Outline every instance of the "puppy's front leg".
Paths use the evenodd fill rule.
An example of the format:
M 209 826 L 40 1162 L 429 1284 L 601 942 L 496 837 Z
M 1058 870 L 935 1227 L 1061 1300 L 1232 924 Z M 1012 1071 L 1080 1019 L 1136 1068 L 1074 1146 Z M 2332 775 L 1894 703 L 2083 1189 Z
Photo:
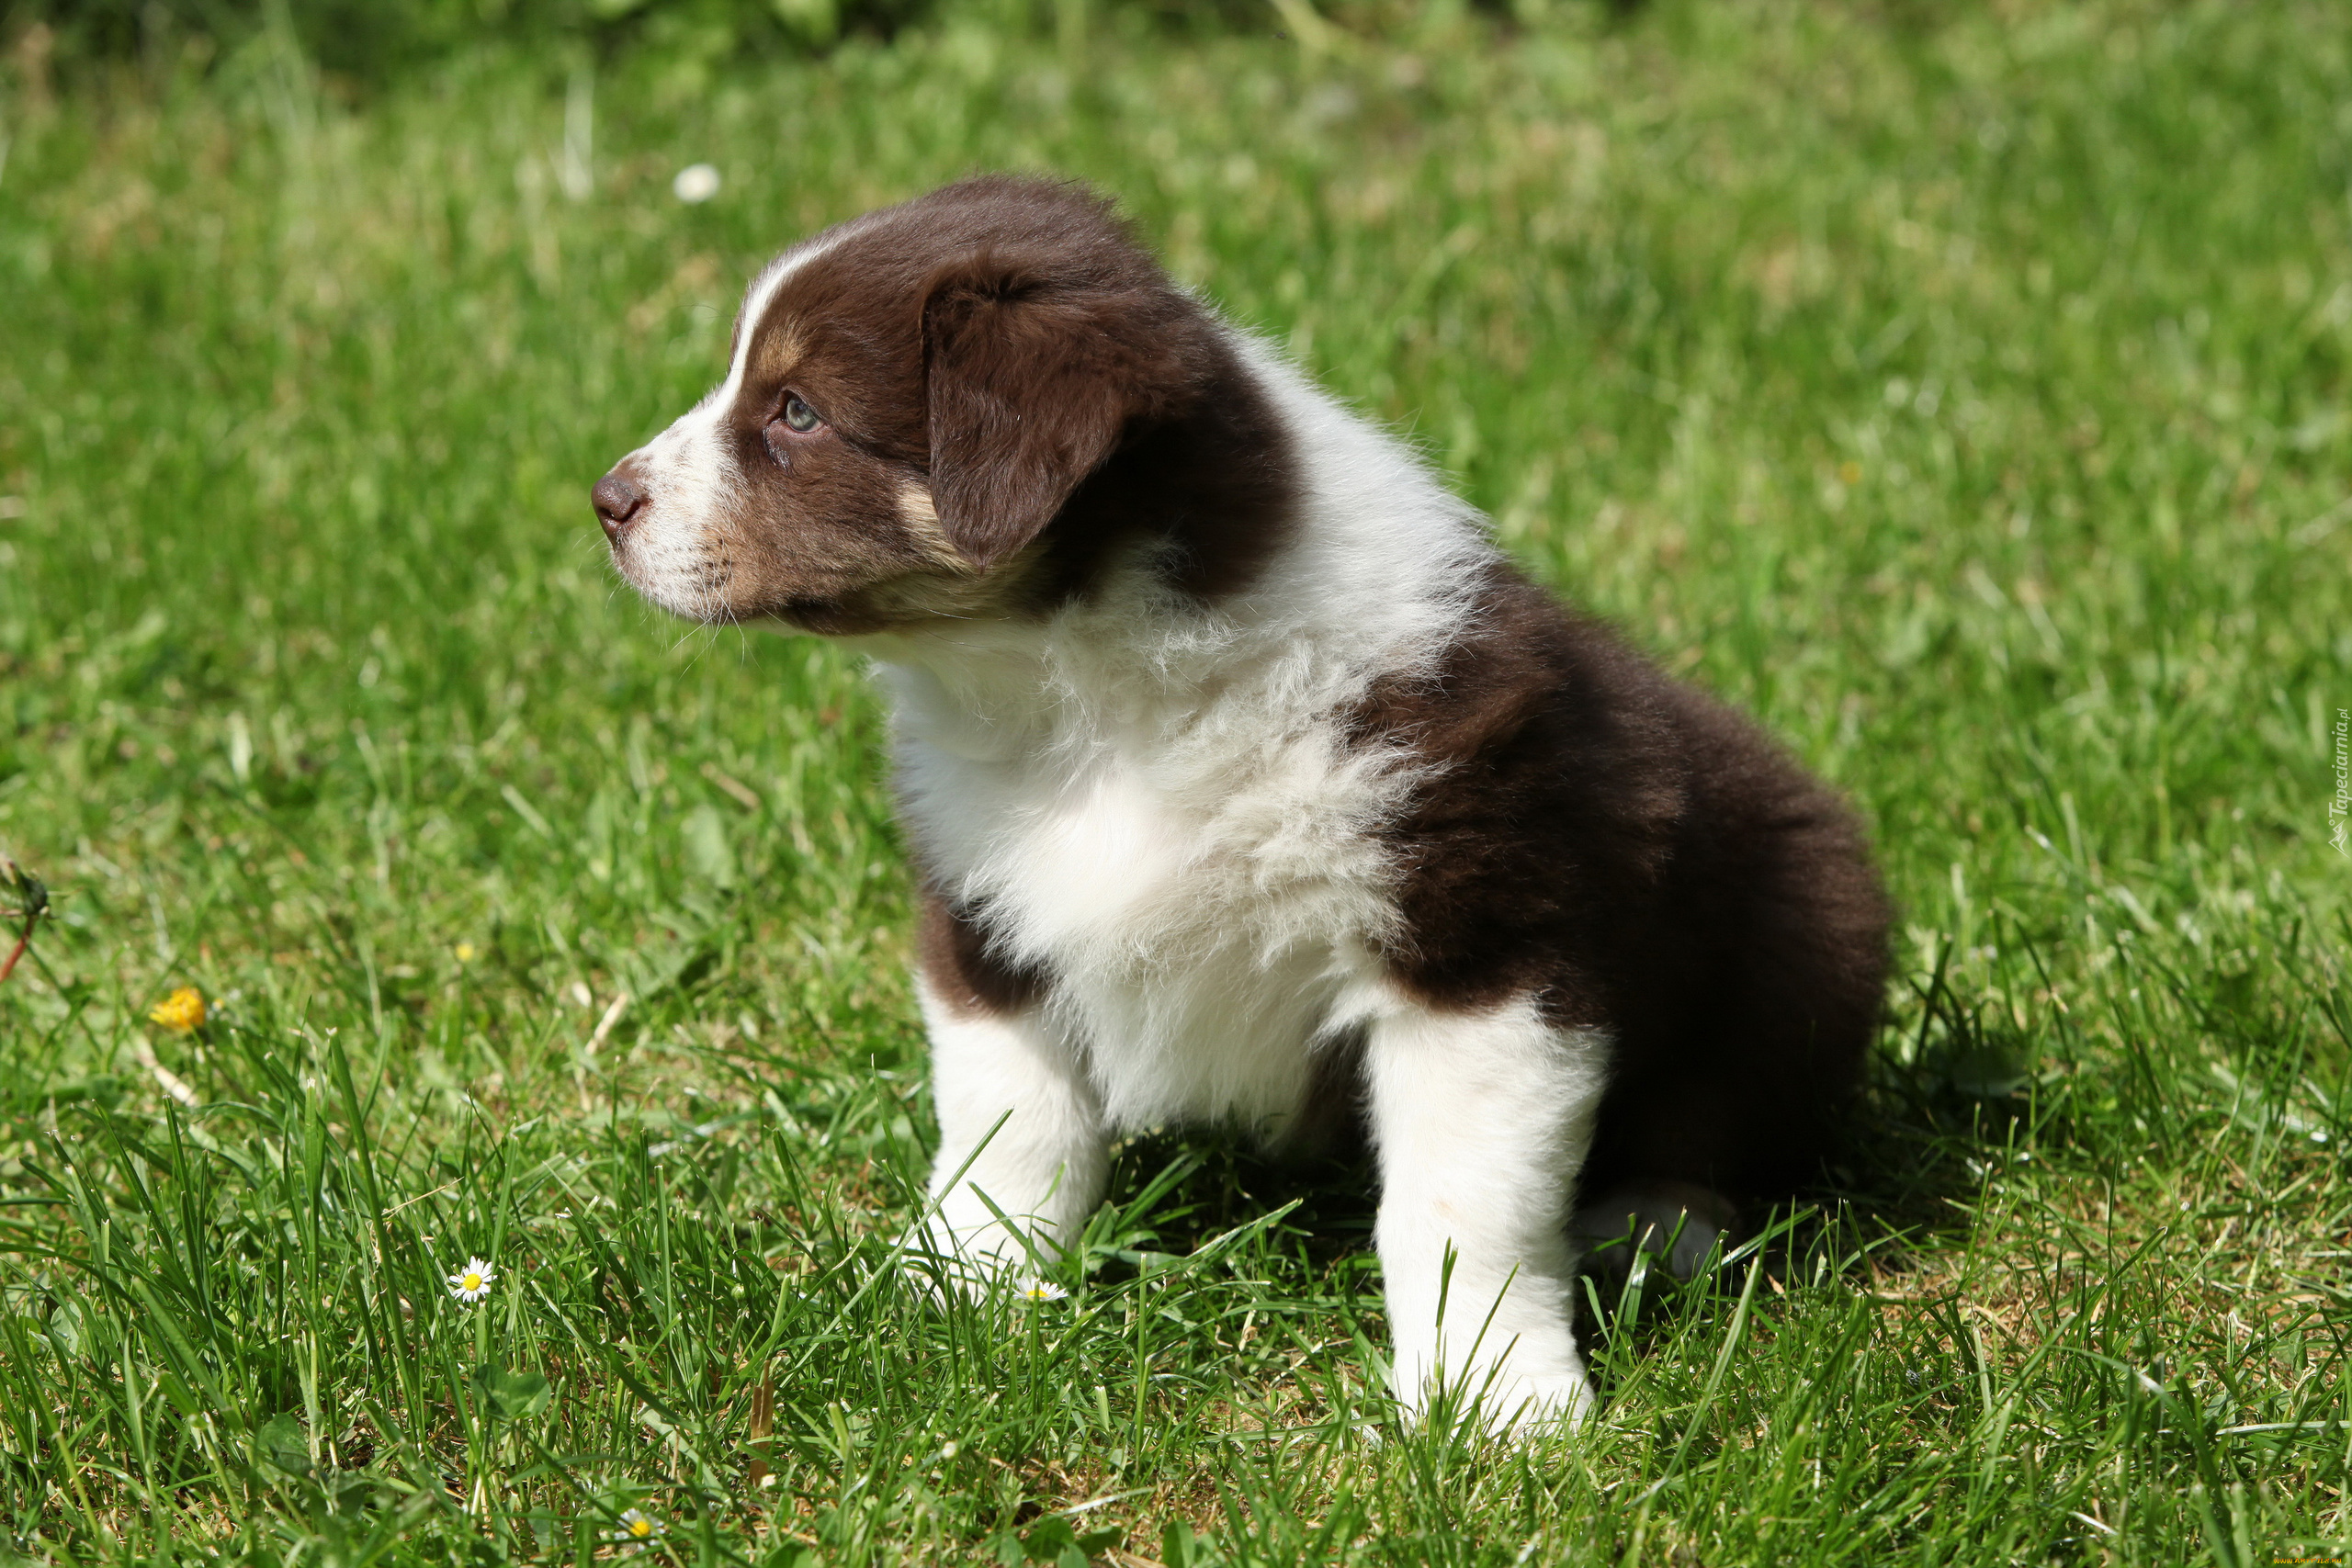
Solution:
M 1077 1055 L 1044 1022 L 1035 1006 L 1010 1012 L 955 1007 L 926 983 L 920 988 L 931 1042 L 933 1089 L 942 1138 L 929 1190 L 936 1213 L 922 1238 L 935 1252 L 961 1259 L 981 1275 L 1027 1269 L 1029 1255 L 1016 1230 L 1049 1257 L 1080 1230 L 1102 1197 L 1108 1155 L 1098 1100 Z
M 1394 1342 L 1395 1393 L 1410 1412 L 1424 1410 L 1440 1380 L 1517 1427 L 1586 1411 L 1592 1396 L 1570 1326 L 1573 1252 L 1567 1226 L 1574 1179 L 1588 1150 L 1605 1077 L 1605 1041 L 1595 1032 L 1555 1029 L 1524 1000 L 1482 1013 L 1444 1013 L 1415 1007 L 1378 1021 L 1369 1032 L 1366 1064 L 1382 1188 L 1375 1231 Z

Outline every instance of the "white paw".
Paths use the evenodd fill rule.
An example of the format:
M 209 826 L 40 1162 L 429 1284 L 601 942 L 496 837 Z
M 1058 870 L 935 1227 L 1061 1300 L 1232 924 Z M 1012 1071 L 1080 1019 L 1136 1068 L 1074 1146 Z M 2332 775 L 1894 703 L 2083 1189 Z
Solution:
M 1499 1377 L 1478 1395 L 1482 1414 L 1514 1438 L 1531 1437 L 1547 1428 L 1571 1429 L 1586 1423 L 1594 1414 L 1598 1399 L 1588 1378 L 1580 1373 L 1525 1378 Z
M 997 1222 L 959 1231 L 936 1221 L 910 1230 L 898 1241 L 905 1273 L 937 1302 L 955 1296 L 975 1299 L 1006 1290 L 1025 1291 L 1040 1283 L 1040 1265 L 1057 1258 L 1058 1249 L 1049 1241 L 1015 1235 Z
M 1545 1430 L 1573 1428 L 1589 1419 L 1598 1402 L 1589 1379 L 1580 1371 L 1537 1375 L 1515 1374 L 1507 1368 L 1500 1371 L 1474 1371 L 1460 1380 L 1447 1378 L 1442 1394 L 1435 1384 L 1424 1382 L 1408 1393 L 1400 1388 L 1397 1395 L 1409 1421 L 1424 1422 L 1432 1405 L 1442 1401 L 1457 1412 L 1475 1412 L 1476 1424 L 1511 1438 L 1532 1438 Z

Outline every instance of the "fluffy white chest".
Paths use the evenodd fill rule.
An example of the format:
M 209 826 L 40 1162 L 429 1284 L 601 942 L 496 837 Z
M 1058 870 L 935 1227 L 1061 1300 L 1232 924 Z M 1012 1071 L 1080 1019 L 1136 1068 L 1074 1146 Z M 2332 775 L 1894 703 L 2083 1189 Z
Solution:
M 1129 1128 L 1173 1119 L 1233 1118 L 1274 1136 L 1301 1106 L 1320 1046 L 1332 1045 L 1390 1003 L 1372 955 L 1395 929 L 1395 868 L 1380 837 L 1415 777 L 1396 757 L 1351 742 L 1343 721 L 1375 681 L 1422 669 L 1463 622 L 1467 587 L 1493 555 L 1475 518 L 1405 455 L 1313 390 L 1269 350 L 1235 339 L 1296 431 L 1309 468 L 1295 536 L 1244 594 L 1213 613 L 1160 596 L 1142 558 L 1098 596 L 1041 626 L 967 623 L 870 645 L 894 700 L 899 784 L 910 827 L 941 890 L 980 910 L 1005 955 L 1048 973 L 1050 1022 L 1083 1053 L 1108 1118 Z
M 1328 719 L 1285 730 L 1262 724 L 1225 727 L 1212 710 L 1178 726 L 1040 725 L 1013 744 L 976 748 L 901 708 L 900 782 L 913 828 L 944 887 L 985 916 L 1006 954 L 1049 973 L 1051 1018 L 1084 1052 L 1109 1117 L 1129 1128 L 1171 1119 L 1233 1119 L 1274 1138 L 1299 1109 L 1314 1070 L 1314 1055 L 1363 1016 L 1372 987 L 1371 944 L 1390 919 L 1390 867 L 1373 832 L 1398 784 L 1393 774 L 1351 752 Z

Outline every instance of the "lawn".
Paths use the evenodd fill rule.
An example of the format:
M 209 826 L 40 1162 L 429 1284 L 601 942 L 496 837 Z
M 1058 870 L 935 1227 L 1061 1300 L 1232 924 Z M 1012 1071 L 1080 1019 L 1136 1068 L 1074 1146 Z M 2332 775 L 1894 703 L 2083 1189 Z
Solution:
M 490 52 L 360 90 L 270 40 L 54 81 L 21 49 L 0 85 L 0 845 L 48 882 L 55 912 L 0 994 L 0 1561 L 584 1562 L 641 1517 L 657 1556 L 700 1562 L 2252 1563 L 2352 1557 L 2351 863 L 2334 842 L 2352 664 L 2352 31 L 2333 5 L 1658 3 L 1628 15 L 1571 3 L 1521 27 L 1439 5 L 1382 27 L 1179 39 L 1074 3 L 1034 39 L 950 19 L 813 62 L 726 65 Z M 1535 573 L 1770 724 L 1865 811 L 1903 911 L 1887 1022 L 1850 1150 L 1820 1193 L 1710 1283 L 1591 1293 L 1600 1419 L 1523 1449 L 1393 1422 L 1371 1361 L 1384 1339 L 1363 1172 L 1272 1169 L 1208 1134 L 1135 1140 L 1058 1301 L 929 1303 L 888 1246 L 916 1205 L 931 1129 L 876 700 L 835 649 L 661 619 L 612 578 L 587 485 L 719 377 L 735 294 L 765 255 L 816 227 L 982 166 L 1059 171 L 1113 192 L 1178 274 L 1423 446 Z M 190 1032 L 149 1019 L 182 987 L 209 1009 Z M 472 1257 L 496 1273 L 476 1305 L 444 1282 Z M 706 160 L 722 188 L 690 207 L 671 178 Z

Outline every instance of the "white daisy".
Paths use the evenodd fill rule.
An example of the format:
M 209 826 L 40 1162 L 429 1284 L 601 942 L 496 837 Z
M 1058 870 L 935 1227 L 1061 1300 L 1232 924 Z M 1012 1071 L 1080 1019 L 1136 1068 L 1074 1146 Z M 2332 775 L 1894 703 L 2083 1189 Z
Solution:
M 612 1539 L 624 1544 L 629 1553 L 641 1552 L 653 1540 L 666 1532 L 666 1526 L 644 1514 L 641 1510 L 633 1507 L 621 1514 L 619 1528 L 613 1532 Z
M 681 169 L 673 179 L 673 191 L 677 199 L 686 204 L 699 204 L 707 201 L 717 195 L 721 186 L 721 175 L 712 164 L 698 162 Z
M 1045 1279 L 1035 1279 L 1019 1288 L 1017 1294 L 1021 1300 L 1033 1303 L 1049 1303 L 1066 1299 L 1069 1292 L 1064 1288 Z
M 478 1258 L 469 1258 L 463 1269 L 447 1277 L 451 1295 L 460 1302 L 470 1303 L 478 1302 L 487 1295 L 496 1276 L 490 1262 Z

